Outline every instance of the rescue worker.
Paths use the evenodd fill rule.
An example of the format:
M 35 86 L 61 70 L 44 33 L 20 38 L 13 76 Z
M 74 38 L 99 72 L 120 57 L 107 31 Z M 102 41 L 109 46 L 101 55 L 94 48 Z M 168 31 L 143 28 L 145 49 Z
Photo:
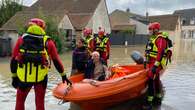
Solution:
M 45 110 L 44 105 L 44 100 L 47 84 L 47 79 L 48 81 L 47 75 L 51 64 L 50 63 L 49 59 L 52 59 L 54 65 L 60 74 L 61 74 L 63 83 L 66 82 L 66 83 L 72 85 L 71 81 L 69 81 L 64 72 L 64 68 L 58 54 L 54 43 L 49 36 L 47 36 L 44 30 L 45 28 L 45 23 L 42 19 L 36 18 L 34 18 L 30 20 L 28 28 L 26 32 L 18 39 L 12 55 L 11 62 L 10 66 L 12 74 L 12 86 L 17 89 L 16 102 L 15 110 L 25 110 L 25 101 L 28 94 L 32 87 L 34 85 L 35 95 L 36 110 Z
M 100 53 L 100 57 L 106 62 L 107 65 L 107 60 L 109 59 L 110 51 L 110 44 L 109 37 L 105 35 L 105 30 L 100 27 L 99 30 L 98 35 L 99 36 L 95 38 L 94 41 L 94 51 L 98 51 Z
M 86 28 L 83 30 L 83 34 L 85 42 L 85 46 L 87 49 L 90 55 L 93 51 L 94 45 L 93 43 L 93 40 L 92 29 L 88 28 Z
M 156 22 L 149 24 L 149 31 L 150 37 L 146 46 L 146 52 L 145 50 L 146 60 L 147 62 L 149 67 L 148 80 L 148 90 L 147 103 L 147 107 L 152 108 L 152 104 L 161 104 L 162 98 L 160 82 L 160 76 L 159 72 L 165 68 L 167 64 L 167 53 L 169 49 L 170 45 L 169 43 L 168 45 L 168 37 L 163 35 L 161 31 L 160 33 L 160 23 Z

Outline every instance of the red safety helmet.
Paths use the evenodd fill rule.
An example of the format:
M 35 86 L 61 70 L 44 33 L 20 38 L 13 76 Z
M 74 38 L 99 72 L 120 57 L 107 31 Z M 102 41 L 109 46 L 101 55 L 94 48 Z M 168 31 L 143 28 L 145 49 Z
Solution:
M 105 34 L 105 29 L 103 29 L 100 27 L 99 26 L 98 36 L 104 36 Z
M 160 30 L 160 23 L 156 22 L 152 23 L 151 23 L 148 28 L 150 30 Z
M 46 23 L 45 25 L 45 21 L 39 18 L 34 18 L 30 19 L 30 20 L 28 24 L 30 25 L 35 24 L 39 26 L 44 29 L 45 29 Z
M 84 28 L 83 32 L 84 36 L 87 36 L 92 35 L 92 29 L 88 28 Z

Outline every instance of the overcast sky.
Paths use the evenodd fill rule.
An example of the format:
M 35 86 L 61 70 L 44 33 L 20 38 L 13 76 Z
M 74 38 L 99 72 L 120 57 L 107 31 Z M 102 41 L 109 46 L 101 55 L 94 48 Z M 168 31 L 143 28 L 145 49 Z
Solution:
M 147 9 L 149 13 L 149 15 L 170 14 L 174 12 L 174 10 L 190 8 L 195 8 L 195 0 L 106 0 L 107 2 L 109 12 L 111 12 L 116 9 L 126 10 L 129 7 L 131 12 L 143 15 L 145 15 Z M 23 0 L 23 2 L 24 4 L 29 6 L 33 4 L 36 0 Z
M 195 0 L 107 0 L 107 4 L 108 6 L 109 12 L 111 12 L 117 8 L 118 9 L 127 10 L 125 9 L 130 8 L 130 11 L 136 13 L 140 14 L 145 15 L 147 9 L 149 13 L 149 15 L 172 14 L 175 10 L 190 8 L 195 8 Z

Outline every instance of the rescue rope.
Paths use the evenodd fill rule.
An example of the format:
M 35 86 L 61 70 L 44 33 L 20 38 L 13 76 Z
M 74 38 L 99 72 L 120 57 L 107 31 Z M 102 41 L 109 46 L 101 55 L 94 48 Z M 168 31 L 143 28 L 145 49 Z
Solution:
M 61 100 L 59 100 L 58 103 L 58 105 L 63 105 L 61 104 L 67 103 L 67 101 Z
M 69 86 L 65 89 L 64 90 L 64 94 L 63 92 L 64 96 L 65 97 L 71 89 L 72 86 L 71 85 L 67 85 Z M 63 100 L 64 98 L 61 100 L 59 100 L 58 105 L 61 105 L 65 103 L 70 102 L 68 101 Z

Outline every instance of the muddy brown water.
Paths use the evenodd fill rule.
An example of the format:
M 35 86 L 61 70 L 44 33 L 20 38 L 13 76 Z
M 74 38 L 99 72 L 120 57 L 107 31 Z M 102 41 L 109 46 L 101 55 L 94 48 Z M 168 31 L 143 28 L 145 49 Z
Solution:
M 165 94 L 164 99 L 161 106 L 154 109 L 159 110 L 195 110 L 195 40 L 185 39 L 187 40 L 181 40 L 174 44 L 174 51 L 173 60 L 164 74 L 161 79 L 165 90 Z M 0 100 L 1 110 L 14 110 L 16 90 L 11 87 L 11 74 L 9 68 L 9 64 L 10 58 L 0 58 Z M 46 110 L 70 110 L 70 103 L 66 103 L 62 105 L 57 104 L 59 100 L 55 99 L 52 95 L 51 89 L 55 87 L 57 83 L 61 81 L 60 75 L 57 72 L 53 67 L 49 75 L 49 81 L 45 101 L 46 106 Z M 145 46 L 141 45 L 141 46 L 118 47 L 112 47 L 109 65 L 117 64 L 116 63 L 125 65 L 133 62 L 130 57 L 131 52 L 134 50 L 140 50 L 143 54 Z M 139 102 L 133 103 L 128 101 L 109 109 L 110 110 L 139 110 L 138 106 L 140 105 Z M 66 72 L 70 73 L 71 63 L 71 51 L 61 55 Z M 35 110 L 34 95 L 33 89 L 32 89 L 26 100 L 26 110 Z M 71 105 L 71 110 L 78 110 L 78 107 L 74 105 Z

